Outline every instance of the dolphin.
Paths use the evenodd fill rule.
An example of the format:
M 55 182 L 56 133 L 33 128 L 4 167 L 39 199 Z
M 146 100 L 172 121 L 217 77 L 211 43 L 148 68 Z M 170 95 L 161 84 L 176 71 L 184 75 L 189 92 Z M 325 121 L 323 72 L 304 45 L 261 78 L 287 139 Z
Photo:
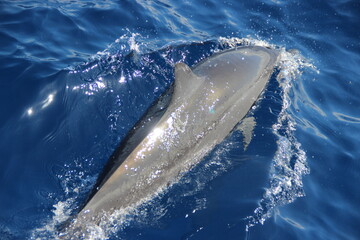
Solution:
M 136 206 L 152 198 L 180 178 L 182 174 L 196 164 L 229 134 L 240 121 L 244 118 L 261 94 L 268 82 L 278 62 L 278 50 L 257 46 L 245 46 L 216 53 L 191 68 L 183 63 L 176 63 L 175 68 L 175 79 L 170 103 L 159 120 L 152 127 L 145 137 L 123 158 L 108 172 L 102 175 L 102 179 L 90 198 L 76 218 L 79 222 L 89 222 L 98 224 L 104 214 L 110 214 L 114 211 Z

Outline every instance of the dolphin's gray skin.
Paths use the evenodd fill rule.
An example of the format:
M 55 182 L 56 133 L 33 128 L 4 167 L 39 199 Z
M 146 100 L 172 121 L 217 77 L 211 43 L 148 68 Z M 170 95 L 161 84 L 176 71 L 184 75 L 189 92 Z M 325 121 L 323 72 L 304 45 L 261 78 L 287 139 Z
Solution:
M 267 83 L 277 62 L 278 54 L 276 50 L 255 46 L 247 46 L 218 53 L 199 63 L 191 69 L 182 62 L 175 65 L 175 83 L 173 96 L 167 110 L 152 130 L 133 150 L 116 170 L 111 172 L 111 176 L 107 176 L 105 181 L 79 214 L 78 217 L 97 224 L 104 213 L 111 213 L 115 210 L 137 205 L 147 200 L 178 179 L 181 174 L 196 164 L 212 149 L 226 137 L 239 121 L 244 118 L 263 90 Z

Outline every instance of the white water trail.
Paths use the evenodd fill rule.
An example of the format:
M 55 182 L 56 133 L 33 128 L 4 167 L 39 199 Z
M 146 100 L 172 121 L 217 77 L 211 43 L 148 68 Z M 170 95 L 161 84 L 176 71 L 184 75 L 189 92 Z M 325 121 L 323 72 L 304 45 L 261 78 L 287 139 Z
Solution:
M 269 185 L 252 216 L 247 217 L 248 222 L 246 226 L 246 231 L 249 231 L 249 228 L 258 224 L 264 224 L 265 220 L 271 217 L 276 209 L 281 206 L 291 203 L 300 197 L 305 197 L 302 179 L 305 175 L 309 174 L 310 170 L 307 164 L 307 160 L 306 155 L 295 135 L 296 129 L 296 122 L 291 115 L 290 110 L 292 102 L 290 95 L 294 82 L 301 77 L 302 70 L 306 68 L 317 71 L 315 67 L 304 58 L 298 51 L 294 50 L 287 51 L 284 49 L 280 49 L 280 55 L 278 67 L 280 71 L 277 77 L 278 82 L 281 89 L 282 107 L 276 122 L 272 127 L 273 132 L 277 138 L 277 149 L 271 164 L 269 180 Z
M 272 127 L 273 133 L 277 138 L 277 149 L 274 157 L 272 161 L 269 176 L 269 185 L 252 216 L 247 217 L 246 233 L 252 227 L 258 224 L 264 224 L 265 220 L 271 217 L 276 209 L 281 206 L 291 203 L 300 197 L 305 196 L 302 179 L 306 175 L 310 173 L 305 152 L 302 148 L 300 143 L 295 136 L 296 128 L 296 122 L 290 112 L 292 103 L 290 95 L 294 82 L 301 77 L 303 70 L 312 70 L 318 72 L 315 66 L 302 56 L 298 50 L 287 50 L 262 40 L 255 39 L 250 37 L 244 38 L 234 38 L 219 38 L 219 42 L 226 46 L 233 48 L 240 46 L 261 46 L 279 50 L 280 55 L 277 66 L 279 70 L 277 80 L 281 89 L 282 106 L 276 122 Z

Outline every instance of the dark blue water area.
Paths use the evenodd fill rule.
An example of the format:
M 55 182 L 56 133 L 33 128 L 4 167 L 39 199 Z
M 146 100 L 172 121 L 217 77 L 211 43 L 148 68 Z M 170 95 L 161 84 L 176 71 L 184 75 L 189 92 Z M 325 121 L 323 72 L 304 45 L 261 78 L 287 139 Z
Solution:
M 360 201 L 360 143 L 360 67 L 360 1 L 284 1 L 280 0 L 266 1 L 167 1 L 163 0 L 151 1 L 59 1 L 46 1 L 0 1 L 0 239 L 50 239 L 56 236 L 56 226 L 80 210 L 109 157 L 121 141 L 146 111 L 171 85 L 174 80 L 173 66 L 177 62 L 186 62 L 190 67 L 217 51 L 233 47 L 234 42 L 257 44 L 264 42 L 278 48 L 295 49 L 319 71 L 304 66 L 293 72 L 294 65 L 290 64 L 274 73 L 261 99 L 249 115 L 257 120 L 250 145 L 245 149 L 241 132 L 236 129 L 201 162 L 162 195 L 140 208 L 139 212 L 110 235 L 108 239 L 360 239 L 360 213 L 357 208 Z M 283 189 L 272 199 L 267 198 L 266 192 L 285 175 L 274 165 L 284 139 L 290 141 L 292 148 L 284 154 L 290 154 L 295 162 L 304 151 L 309 173 L 286 175 L 291 181 L 297 181 L 297 188 Z M 277 75 L 287 71 L 294 73 L 288 93 L 277 80 Z M 270 216 L 251 221 L 250 216 L 256 216 L 255 208 Z M 278 121 L 285 132 L 273 130 Z M 284 102 L 291 103 L 283 116 Z M 290 129 L 293 120 L 297 125 Z M 247 231 L 245 226 L 254 223 Z

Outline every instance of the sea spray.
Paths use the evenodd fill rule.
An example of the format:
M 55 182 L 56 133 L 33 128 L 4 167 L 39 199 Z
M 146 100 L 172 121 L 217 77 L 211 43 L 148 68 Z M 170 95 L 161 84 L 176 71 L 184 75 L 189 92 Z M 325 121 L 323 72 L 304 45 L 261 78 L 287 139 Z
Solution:
M 248 222 L 246 226 L 246 232 L 251 227 L 259 223 L 264 224 L 265 220 L 271 217 L 276 209 L 280 206 L 288 204 L 294 201 L 299 197 L 305 196 L 302 179 L 304 175 L 310 174 L 310 170 L 307 164 L 307 160 L 306 155 L 295 135 L 296 127 L 296 122 L 290 113 L 291 103 L 290 92 L 295 80 L 301 77 L 302 70 L 307 68 L 317 71 L 315 67 L 304 58 L 298 51 L 294 50 L 287 51 L 282 47 L 278 66 L 280 71 L 277 77 L 281 90 L 282 106 L 281 110 L 277 118 L 277 122 L 272 126 L 272 130 L 277 138 L 277 149 L 271 164 L 269 179 L 269 185 L 259 203 L 259 205 L 254 211 L 254 215 L 248 217 Z

